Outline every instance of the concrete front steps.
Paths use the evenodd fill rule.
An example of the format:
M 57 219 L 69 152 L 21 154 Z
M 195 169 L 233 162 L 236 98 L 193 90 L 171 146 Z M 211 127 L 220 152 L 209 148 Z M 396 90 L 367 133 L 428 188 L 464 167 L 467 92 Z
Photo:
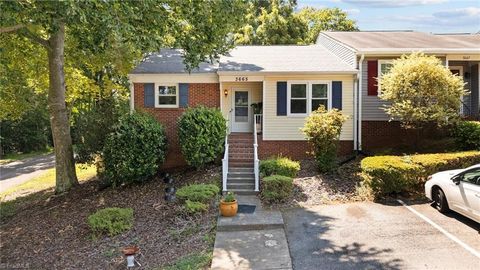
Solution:
M 254 161 L 253 134 L 249 133 L 231 133 L 228 138 L 229 148 L 229 170 L 227 178 L 227 191 L 233 192 L 238 195 L 254 195 L 258 192 L 255 192 Z

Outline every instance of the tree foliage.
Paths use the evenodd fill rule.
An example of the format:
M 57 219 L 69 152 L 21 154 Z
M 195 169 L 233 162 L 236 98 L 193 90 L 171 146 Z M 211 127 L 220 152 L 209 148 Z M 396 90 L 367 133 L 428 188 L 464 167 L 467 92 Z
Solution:
M 234 36 L 235 44 L 246 45 L 301 44 L 314 44 L 320 31 L 354 31 L 358 30 L 356 22 L 348 18 L 347 13 L 337 8 L 326 8 L 318 9 L 311 7 L 302 8 L 299 12 L 295 12 L 297 2 L 293 0 L 253 0 L 249 2 L 249 6 L 244 25 L 238 29 Z
M 4 1 L 0 2 L 0 32 L 3 41 L 5 35 L 17 34 L 20 39 L 5 46 L 21 55 L 23 49 L 34 44 L 45 49 L 36 59 L 48 68 L 48 102 L 56 159 L 56 191 L 60 193 L 66 191 L 78 183 L 76 179 L 67 103 L 71 104 L 66 94 L 69 90 L 83 94 L 89 93 L 92 85 L 90 80 L 79 80 L 86 78 L 92 79 L 96 82 L 106 82 L 100 78 L 111 70 L 111 74 L 119 73 L 124 75 L 144 53 L 158 50 L 163 47 L 176 47 L 184 49 L 185 66 L 189 69 L 206 60 L 211 60 L 226 52 L 232 45 L 231 39 L 227 38 L 228 34 L 239 27 L 239 21 L 243 14 L 244 6 L 242 0 L 223 1 L 219 0 L 165 1 L 103 1 L 99 0 L 85 1 Z M 2 92 L 2 102 L 12 95 L 14 87 L 9 87 L 10 91 Z M 17 75 L 19 81 L 37 80 L 34 76 L 25 79 Z M 27 83 L 21 83 L 27 93 L 32 90 Z M 11 110 L 15 116 L 14 105 L 7 103 Z M 7 68 L 15 59 L 7 59 Z M 17 98 L 21 99 L 29 94 Z
M 459 117 L 460 105 L 460 99 L 465 92 L 462 78 L 456 75 L 452 74 L 448 68 L 442 65 L 441 60 L 434 56 L 428 56 L 421 53 L 415 53 L 408 55 L 404 55 L 399 59 L 393 61 L 393 65 L 388 73 L 382 75 L 380 82 L 381 90 L 380 98 L 391 103 L 383 108 L 390 116 L 392 120 L 400 120 L 405 127 L 417 128 L 429 123 L 434 123 L 441 126 L 454 122 Z

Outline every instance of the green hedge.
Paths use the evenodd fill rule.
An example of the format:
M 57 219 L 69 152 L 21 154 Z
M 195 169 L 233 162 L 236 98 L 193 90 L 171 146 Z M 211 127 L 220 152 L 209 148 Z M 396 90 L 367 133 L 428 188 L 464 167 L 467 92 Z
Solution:
M 178 123 L 178 135 L 182 153 L 188 165 L 200 168 L 213 161 L 223 153 L 224 149 L 225 137 L 227 126 L 226 121 L 219 109 L 200 106 L 201 107 L 191 108 L 187 109 L 180 117 Z
M 293 179 L 290 177 L 279 175 L 273 175 L 263 178 L 262 185 L 262 189 L 261 194 L 262 198 L 268 202 L 281 202 L 287 199 L 291 195 L 293 188 Z
M 277 175 L 281 175 L 291 177 L 295 177 L 300 169 L 300 163 L 285 157 L 275 157 L 277 158 L 272 158 L 265 160 L 260 161 L 260 174 L 263 176 Z
M 380 156 L 368 157 L 362 160 L 361 167 L 365 184 L 373 190 L 376 195 L 381 195 L 413 190 L 424 184 L 428 176 L 440 171 L 453 169 L 464 168 L 480 162 L 480 151 L 471 151 L 467 152 L 436 154 L 423 154 L 407 156 Z
M 118 208 L 114 207 L 112 208 L 106 208 L 99 210 L 93 214 L 88 217 L 88 224 L 95 235 L 97 236 L 104 233 L 108 234 L 110 236 L 114 236 L 119 234 L 132 228 L 134 220 L 132 208 Z
M 179 199 L 186 201 L 188 200 L 194 202 L 207 202 L 218 194 L 220 190 L 217 185 L 211 184 L 193 184 L 191 185 L 184 186 L 178 190 L 176 194 Z
M 165 131 L 162 125 L 150 115 L 138 113 L 133 113 L 121 119 L 118 125 L 115 126 L 112 133 L 107 138 L 104 148 L 104 155 L 105 175 L 110 182 L 115 186 L 125 183 L 136 182 L 142 182 L 154 175 L 165 159 L 167 141 Z
M 462 121 L 453 129 L 453 135 L 455 139 L 456 145 L 460 148 L 464 150 L 480 150 L 480 121 Z

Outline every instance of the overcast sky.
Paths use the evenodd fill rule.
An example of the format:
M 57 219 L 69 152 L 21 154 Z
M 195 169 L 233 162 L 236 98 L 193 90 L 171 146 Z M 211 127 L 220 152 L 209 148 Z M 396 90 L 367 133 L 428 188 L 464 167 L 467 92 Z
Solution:
M 439 33 L 453 32 L 466 33 L 475 33 L 480 31 L 480 0 L 379 0 L 298 0 L 298 4 L 299 8 L 309 6 L 318 8 L 327 7 L 338 7 L 348 12 L 351 18 L 356 20 L 360 30 L 412 30 Z

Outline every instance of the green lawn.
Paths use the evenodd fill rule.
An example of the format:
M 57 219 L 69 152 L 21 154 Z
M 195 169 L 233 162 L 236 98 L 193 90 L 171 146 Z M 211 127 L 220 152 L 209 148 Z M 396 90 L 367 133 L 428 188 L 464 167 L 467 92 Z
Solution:
M 29 194 L 39 191 L 49 189 L 55 187 L 55 168 L 53 168 L 48 170 L 43 174 L 32 179 L 24 183 L 10 188 L 0 193 L 0 198 L 5 198 L 5 196 L 9 200 L 19 196 L 23 196 Z M 77 177 L 80 182 L 89 180 L 96 176 L 96 168 L 94 165 L 76 164 Z
M 13 153 L 7 154 L 1 159 L 0 160 L 0 165 L 6 164 L 11 162 L 36 156 L 40 155 L 47 154 L 51 153 L 53 150 L 53 148 L 48 148 L 44 150 L 43 150 L 26 153 Z

